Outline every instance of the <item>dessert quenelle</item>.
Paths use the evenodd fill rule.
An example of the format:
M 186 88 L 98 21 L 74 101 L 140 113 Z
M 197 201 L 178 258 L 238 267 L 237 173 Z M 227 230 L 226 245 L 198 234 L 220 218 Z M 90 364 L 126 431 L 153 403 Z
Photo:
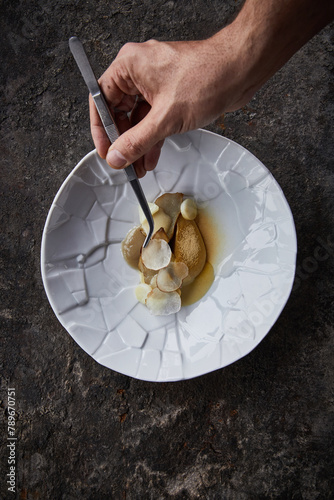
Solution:
M 168 315 L 178 312 L 182 305 L 189 305 L 200 299 L 210 287 L 214 278 L 213 268 L 208 259 L 208 254 L 205 242 L 198 223 L 200 218 L 198 209 L 194 200 L 179 193 L 165 193 L 149 204 L 154 222 L 154 233 L 147 247 L 143 249 L 143 245 L 148 229 L 148 223 L 141 209 L 139 207 L 140 225 L 130 230 L 122 243 L 122 253 L 127 263 L 140 271 L 140 282 L 135 291 L 138 301 L 144 304 L 153 315 Z

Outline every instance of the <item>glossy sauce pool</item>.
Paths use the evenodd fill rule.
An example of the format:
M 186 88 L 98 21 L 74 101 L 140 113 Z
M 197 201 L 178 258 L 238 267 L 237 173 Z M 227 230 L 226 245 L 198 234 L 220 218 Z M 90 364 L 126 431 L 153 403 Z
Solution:
M 195 220 L 202 235 L 206 247 L 207 255 L 207 261 L 202 271 L 195 279 L 192 283 L 182 288 L 181 293 L 182 306 L 187 306 L 193 304 L 202 298 L 210 288 L 215 278 L 214 267 L 222 251 L 223 243 L 223 235 L 218 223 L 208 209 L 199 209 L 198 214 Z

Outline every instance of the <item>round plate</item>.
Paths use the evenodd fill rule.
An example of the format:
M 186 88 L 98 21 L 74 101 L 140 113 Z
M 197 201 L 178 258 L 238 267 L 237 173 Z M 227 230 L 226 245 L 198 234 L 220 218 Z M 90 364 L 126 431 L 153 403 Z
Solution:
M 192 378 L 226 366 L 250 352 L 266 335 L 277 319 L 289 296 L 294 279 L 296 256 L 296 235 L 292 214 L 280 187 L 265 166 L 246 149 L 226 138 L 201 129 L 178 136 L 173 136 L 165 141 L 157 168 L 140 180 L 148 201 L 153 201 L 164 192 L 180 192 L 194 197 L 200 206 L 207 205 L 223 237 L 222 249 L 215 265 L 215 280 L 207 294 L 195 304 L 182 308 L 176 315 L 155 317 L 151 315 L 145 306 L 137 302 L 134 291 L 139 282 L 139 273 L 125 263 L 121 253 L 121 241 L 133 226 L 139 224 L 138 204 L 124 173 L 112 169 L 93 151 L 83 158 L 62 185 L 51 207 L 43 233 L 41 263 L 43 281 L 48 298 L 57 318 L 79 345 L 99 363 L 121 373 L 143 380 L 163 382 Z

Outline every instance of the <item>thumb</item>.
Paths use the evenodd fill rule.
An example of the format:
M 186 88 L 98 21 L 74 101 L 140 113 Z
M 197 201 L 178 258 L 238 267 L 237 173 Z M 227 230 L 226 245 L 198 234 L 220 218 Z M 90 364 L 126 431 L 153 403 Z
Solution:
M 114 168 L 123 168 L 133 163 L 147 153 L 160 141 L 169 135 L 162 133 L 162 129 L 161 122 L 155 118 L 156 114 L 151 109 L 147 115 L 138 123 L 121 134 L 119 138 L 111 145 L 106 156 L 106 160 L 109 165 Z

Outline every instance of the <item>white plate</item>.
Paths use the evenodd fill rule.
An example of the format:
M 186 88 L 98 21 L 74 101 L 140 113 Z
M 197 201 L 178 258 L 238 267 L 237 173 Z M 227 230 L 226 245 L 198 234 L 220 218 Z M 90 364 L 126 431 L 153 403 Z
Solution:
M 164 382 L 192 378 L 226 366 L 250 352 L 266 335 L 277 319 L 289 296 L 294 278 L 296 255 L 296 235 L 292 214 L 280 187 L 265 166 L 249 152 L 231 140 L 203 130 L 196 131 L 166 139 L 157 168 L 140 181 L 149 202 L 164 192 L 180 192 L 194 196 L 199 204 L 207 203 L 224 236 L 223 250 L 215 268 L 215 281 L 203 299 L 191 306 L 183 307 L 177 315 L 157 318 L 135 299 L 134 289 L 139 281 L 139 274 L 124 262 L 120 249 L 122 240 L 130 228 L 139 223 L 137 202 L 123 172 L 113 170 L 93 151 L 83 158 L 62 185 L 51 207 L 43 233 L 41 263 L 43 281 L 48 298 L 57 318 L 79 345 L 98 362 L 118 372 L 143 380 Z

